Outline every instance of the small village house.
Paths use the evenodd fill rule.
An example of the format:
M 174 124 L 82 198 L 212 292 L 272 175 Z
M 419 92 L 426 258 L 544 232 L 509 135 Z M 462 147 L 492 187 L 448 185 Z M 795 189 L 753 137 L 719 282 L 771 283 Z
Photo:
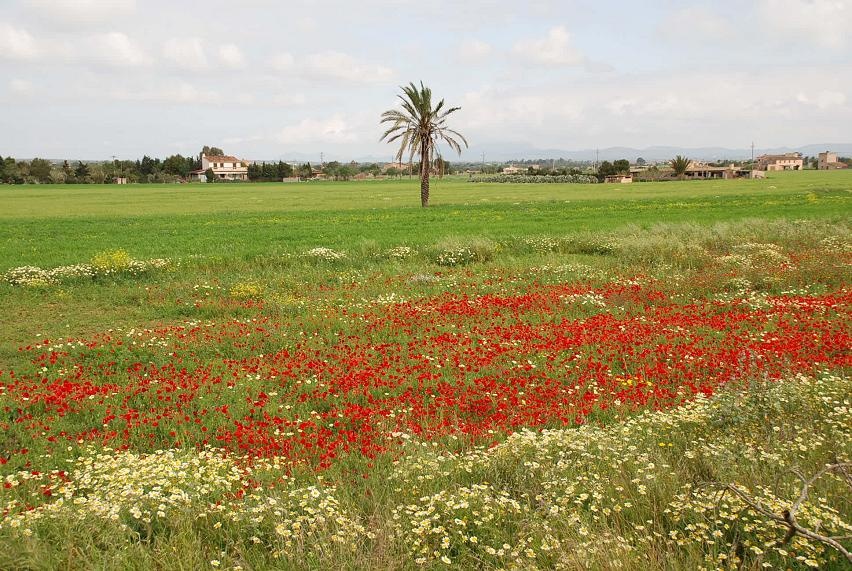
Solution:
M 801 153 L 796 152 L 777 155 L 762 155 L 757 158 L 757 165 L 755 170 L 766 171 L 801 170 L 804 168 L 804 160 Z
M 606 176 L 604 182 L 607 183 L 628 184 L 633 182 L 633 174 L 617 174 L 615 175 L 610 175 Z
M 190 172 L 190 180 L 197 180 L 206 181 L 206 172 L 211 168 L 215 178 L 221 180 L 235 180 L 248 181 L 248 161 L 231 156 L 208 156 L 202 153 L 201 158 L 201 169 Z
M 684 174 L 685 178 L 690 179 L 733 179 L 749 175 L 748 171 L 738 168 L 732 164 L 725 166 L 716 166 L 696 161 L 691 161 Z
M 830 170 L 843 169 L 848 168 L 846 164 L 838 160 L 837 153 L 827 151 L 819 153 L 817 166 L 818 170 Z

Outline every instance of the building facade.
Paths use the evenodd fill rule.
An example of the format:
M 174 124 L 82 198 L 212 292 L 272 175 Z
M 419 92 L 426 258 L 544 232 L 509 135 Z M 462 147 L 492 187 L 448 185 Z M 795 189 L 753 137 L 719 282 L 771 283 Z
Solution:
M 207 156 L 202 153 L 201 160 L 201 169 L 194 171 L 190 175 L 192 179 L 199 180 L 206 180 L 206 171 L 212 170 L 215 178 L 221 180 L 235 180 L 248 181 L 248 161 L 231 156 Z
M 794 153 L 787 153 L 779 155 L 762 155 L 757 158 L 757 163 L 756 170 L 765 171 L 800 170 L 804 168 L 804 160 L 801 153 L 796 152 Z
M 833 152 L 828 151 L 818 154 L 818 170 L 830 170 L 843 169 L 848 168 L 846 164 L 838 160 L 838 155 Z

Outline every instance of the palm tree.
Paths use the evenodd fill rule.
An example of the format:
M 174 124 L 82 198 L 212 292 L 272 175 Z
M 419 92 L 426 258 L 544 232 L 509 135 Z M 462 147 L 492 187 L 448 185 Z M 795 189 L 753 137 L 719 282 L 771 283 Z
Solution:
M 405 151 L 409 150 L 409 162 L 417 152 L 420 157 L 421 205 L 427 208 L 429 200 L 429 182 L 430 168 L 436 153 L 440 156 L 437 145 L 440 141 L 445 141 L 456 153 L 461 153 L 461 142 L 466 148 L 469 144 L 462 135 L 446 126 L 446 118 L 461 107 L 444 108 L 445 104 L 442 98 L 433 109 L 431 89 L 420 83 L 419 89 L 413 82 L 406 86 L 401 87 L 402 94 L 398 95 L 402 102 L 402 109 L 391 109 L 381 114 L 381 123 L 392 123 L 390 127 L 379 140 L 385 140 L 389 143 L 400 141 L 400 147 L 395 159 L 400 162 Z
M 669 162 L 675 174 L 679 179 L 683 179 L 684 175 L 686 171 L 689 167 L 691 161 L 686 157 L 678 155 Z

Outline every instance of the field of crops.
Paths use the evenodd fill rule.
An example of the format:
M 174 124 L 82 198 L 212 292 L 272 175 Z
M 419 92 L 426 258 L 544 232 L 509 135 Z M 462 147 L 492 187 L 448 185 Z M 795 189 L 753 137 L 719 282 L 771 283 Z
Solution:
M 194 568 L 533 569 L 847 568 L 842 551 L 814 537 L 795 534 L 769 516 L 792 508 L 805 480 L 832 463 L 794 512 L 803 526 L 824 537 L 852 535 L 852 467 L 852 407 L 850 303 L 852 173 L 784 172 L 765 180 L 601 185 L 472 184 L 461 179 L 435 180 L 432 208 L 418 208 L 417 181 L 282 184 L 0 188 L 0 568 Z

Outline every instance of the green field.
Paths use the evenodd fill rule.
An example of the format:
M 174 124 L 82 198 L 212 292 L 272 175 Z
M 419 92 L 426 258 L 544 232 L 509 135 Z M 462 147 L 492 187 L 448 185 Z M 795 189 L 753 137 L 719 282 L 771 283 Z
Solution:
M 383 245 L 428 243 L 447 235 L 500 237 L 506 235 L 562 234 L 588 230 L 612 230 L 629 223 L 645 226 L 660 222 L 722 222 L 750 217 L 773 218 L 846 217 L 850 211 L 851 173 L 782 173 L 765 180 L 647 183 L 628 185 L 551 185 L 475 184 L 456 179 L 433 182 L 432 207 L 424 212 L 419 208 L 416 180 L 272 184 L 87 186 L 19 186 L 0 189 L 0 266 L 72 264 L 89 259 L 94 253 L 109 248 L 124 248 L 140 257 L 201 256 L 247 257 L 298 250 L 312 246 L 345 247 L 371 240 Z
M 196 278 L 245 274 L 250 278 L 268 266 L 278 267 L 282 256 L 295 255 L 317 246 L 365 252 L 401 245 L 430 247 L 447 238 L 501 240 L 537 236 L 561 236 L 615 231 L 627 227 L 646 229 L 664 223 L 716 224 L 746 219 L 817 219 L 846 222 L 852 210 L 852 172 L 779 173 L 764 180 L 700 181 L 606 185 L 475 184 L 456 178 L 433 181 L 431 208 L 420 209 L 417 180 L 267 184 L 86 186 L 11 186 L 0 189 L 0 270 L 29 265 L 45 267 L 86 263 L 98 252 L 122 248 L 138 259 L 169 258 L 184 260 L 185 267 L 174 286 L 190 288 Z M 105 305 L 103 289 L 75 283 L 58 300 L 55 294 L 34 293 L 40 300 L 21 305 L 18 292 L 0 288 L 0 300 L 6 309 L 0 317 L 0 337 L 19 344 L 37 333 L 94 328 L 117 320 L 156 320 L 160 311 L 142 302 L 138 286 L 110 288 Z
M 720 493 L 726 483 L 778 513 L 796 497 L 801 483 L 794 471 L 810 476 L 826 464 L 852 462 L 849 369 L 852 170 L 777 173 L 764 180 L 664 182 L 625 185 L 475 184 L 458 177 L 433 181 L 431 207 L 421 209 L 417 180 L 264 184 L 0 186 L 0 481 L 0 569 L 339 569 L 537 569 L 846 568 L 837 552 L 813 539 L 784 540 L 785 528 L 748 509 L 742 497 Z M 849 534 L 852 508 L 843 479 L 826 476 L 817 481 L 799 519 L 807 526 L 840 535 Z

